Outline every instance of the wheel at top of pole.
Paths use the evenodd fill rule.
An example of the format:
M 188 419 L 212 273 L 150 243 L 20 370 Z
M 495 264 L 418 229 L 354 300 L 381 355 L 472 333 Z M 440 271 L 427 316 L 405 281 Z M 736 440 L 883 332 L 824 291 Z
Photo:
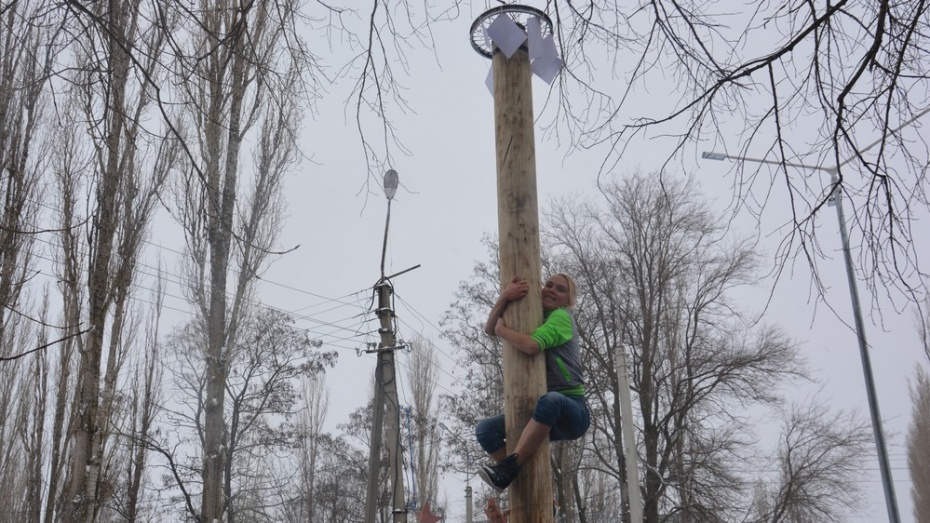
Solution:
M 492 58 L 493 44 L 488 34 L 488 29 L 496 18 L 501 15 L 507 15 L 520 26 L 525 29 L 530 18 L 539 18 L 543 38 L 553 33 L 553 27 L 551 19 L 539 9 L 522 5 L 512 4 L 494 7 L 479 15 L 470 28 L 471 44 L 475 51 L 488 58 Z

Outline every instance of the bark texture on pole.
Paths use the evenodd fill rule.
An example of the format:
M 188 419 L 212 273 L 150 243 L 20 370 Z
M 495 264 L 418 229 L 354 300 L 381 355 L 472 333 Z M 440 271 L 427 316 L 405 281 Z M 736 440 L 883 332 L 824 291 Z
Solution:
M 504 317 L 507 326 L 529 334 L 542 323 L 540 245 L 535 163 L 534 118 L 532 105 L 531 72 L 527 49 L 521 47 L 509 60 L 500 52 L 494 53 L 493 62 L 500 256 L 502 286 L 516 275 L 529 281 L 531 292 L 523 299 L 508 305 Z M 545 362 L 544 357 L 524 355 L 504 341 L 503 354 L 504 382 L 504 409 L 508 452 L 513 452 L 522 430 L 531 417 L 537 401 L 546 391 Z M 548 523 L 552 521 L 552 494 L 549 444 L 546 440 L 524 465 L 520 474 L 510 487 L 511 523 Z

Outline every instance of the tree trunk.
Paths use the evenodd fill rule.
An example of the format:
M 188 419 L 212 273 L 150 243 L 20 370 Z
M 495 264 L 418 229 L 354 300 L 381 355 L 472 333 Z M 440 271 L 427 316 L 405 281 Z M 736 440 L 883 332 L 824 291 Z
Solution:
M 94 440 L 99 429 L 98 415 L 102 353 L 109 307 L 112 303 L 110 266 L 118 220 L 117 193 L 120 183 L 120 151 L 124 126 L 125 96 L 129 62 L 129 58 L 123 47 L 126 34 L 124 4 L 117 0 L 110 0 L 107 16 L 109 75 L 108 123 L 105 147 L 106 159 L 99 177 L 96 194 L 96 214 L 93 224 L 92 258 L 88 276 L 88 332 L 85 350 L 81 353 L 78 390 L 75 400 L 75 408 L 78 418 L 74 441 L 68 500 L 69 506 L 64 519 L 75 523 L 92 521 L 97 507 L 96 490 L 102 456 L 94 451 Z
M 235 340 L 235 317 L 227 324 L 227 298 L 226 294 L 233 222 L 233 212 L 236 204 L 240 142 L 240 121 L 245 89 L 244 75 L 246 58 L 243 53 L 242 35 L 231 37 L 229 53 L 232 64 L 230 87 L 226 86 L 224 65 L 217 56 L 213 59 L 210 92 L 210 120 L 205 130 L 208 147 L 207 153 L 211 167 L 208 173 L 208 201 L 210 221 L 208 235 L 210 254 L 210 290 L 207 322 L 206 401 L 204 408 L 204 452 L 202 518 L 205 522 L 220 521 L 226 505 L 223 494 L 228 459 L 224 410 L 228 365 L 228 345 Z M 228 110 L 228 130 L 222 126 L 222 103 L 228 95 L 231 101 Z M 225 164 L 220 166 L 222 135 L 226 133 Z M 245 25 L 245 12 L 238 21 Z

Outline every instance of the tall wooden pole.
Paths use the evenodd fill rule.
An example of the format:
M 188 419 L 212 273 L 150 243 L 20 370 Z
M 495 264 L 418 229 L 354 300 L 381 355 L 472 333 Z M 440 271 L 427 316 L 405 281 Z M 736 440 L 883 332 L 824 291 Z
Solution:
M 540 245 L 535 163 L 535 154 L 530 61 L 525 46 L 508 59 L 499 51 L 493 54 L 493 63 L 500 257 L 502 286 L 516 275 L 529 281 L 531 291 L 526 298 L 510 304 L 505 311 L 504 320 L 511 328 L 526 333 L 531 332 L 542 323 Z M 546 391 L 545 358 L 540 355 L 528 357 L 504 341 L 503 354 L 504 386 L 504 408 L 508 452 L 513 452 L 524 428 L 531 417 L 537 401 Z M 552 495 L 549 441 L 545 441 L 523 467 L 521 472 L 510 488 L 511 523 L 552 523 Z

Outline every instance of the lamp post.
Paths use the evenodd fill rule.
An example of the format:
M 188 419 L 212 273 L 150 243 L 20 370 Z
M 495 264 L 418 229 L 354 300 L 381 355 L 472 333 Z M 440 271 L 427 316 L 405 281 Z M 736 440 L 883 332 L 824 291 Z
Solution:
M 388 410 L 387 427 L 388 442 L 387 447 L 392 493 L 392 523 L 407 523 L 407 507 L 404 501 L 403 463 L 401 453 L 399 430 L 399 409 L 395 376 L 394 352 L 397 348 L 393 324 L 394 315 L 391 304 L 392 287 L 384 273 L 384 267 L 390 217 L 390 205 L 399 184 L 397 171 L 389 170 L 384 175 L 384 189 L 388 202 L 381 263 L 381 277 L 374 288 L 378 298 L 378 306 L 376 313 L 380 321 L 379 333 L 381 338 L 377 352 L 373 406 L 372 434 L 369 461 L 369 474 L 364 523 L 375 523 L 378 510 L 378 481 L 380 473 L 381 447 L 385 402 Z
M 899 523 L 900 521 L 883 431 L 866 338 L 855 274 L 850 251 L 848 234 L 842 200 L 842 189 L 838 185 L 833 192 L 833 203 L 836 208 L 846 272 L 854 316 L 854 320 L 864 377 L 874 436 L 876 444 L 887 510 L 890 523 Z M 723 161 L 750 162 L 807 169 L 829 173 L 832 183 L 836 184 L 839 168 L 856 157 L 850 158 L 834 167 L 829 167 L 728 155 L 724 153 L 714 152 L 703 152 L 702 158 Z M 871 148 L 873 144 L 860 151 L 860 154 Z

